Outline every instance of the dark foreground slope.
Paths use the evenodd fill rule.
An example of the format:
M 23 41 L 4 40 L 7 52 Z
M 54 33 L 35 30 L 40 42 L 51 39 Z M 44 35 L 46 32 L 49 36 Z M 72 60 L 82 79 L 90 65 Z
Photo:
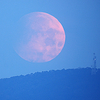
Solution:
M 98 70 L 96 74 L 91 75 L 91 69 L 89 68 L 86 68 L 82 69 L 75 69 L 63 70 L 44 72 L 38 73 L 26 75 L 27 76 L 18 76 L 6 79 L 0 79 L 0 100 L 100 100 L 100 70 Z

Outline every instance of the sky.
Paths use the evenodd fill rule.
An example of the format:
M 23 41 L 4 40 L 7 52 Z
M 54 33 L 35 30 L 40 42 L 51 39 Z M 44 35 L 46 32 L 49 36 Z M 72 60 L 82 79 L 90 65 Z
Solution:
M 100 0 L 3 0 L 1 1 L 0 2 L 0 78 L 7 78 L 15 76 L 24 75 L 37 72 L 53 70 L 70 69 L 90 67 L 93 65 L 93 53 L 97 54 L 96 55 L 97 61 L 97 68 L 100 68 L 100 17 Z M 57 18 L 64 28 L 66 37 L 65 44 L 60 54 L 54 59 L 48 62 L 42 63 L 35 63 L 29 62 L 23 59 L 14 51 L 13 46 L 13 42 L 15 38 L 16 33 L 14 29 L 18 20 L 23 16 L 27 14 L 34 12 L 44 12 L 49 14 Z

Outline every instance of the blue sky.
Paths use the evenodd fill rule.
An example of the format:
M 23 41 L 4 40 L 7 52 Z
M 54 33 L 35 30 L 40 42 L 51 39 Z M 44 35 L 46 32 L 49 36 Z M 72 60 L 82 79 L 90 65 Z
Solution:
M 0 78 L 5 78 L 20 75 L 24 75 L 32 73 L 37 72 L 52 70 L 59 70 L 64 68 L 67 69 L 72 68 L 87 67 L 91 67 L 92 64 L 93 66 L 93 54 L 95 51 L 97 58 L 97 68 L 100 68 L 100 1 L 98 0 L 3 0 L 1 1 L 0 2 L 0 53 Z M 13 41 L 15 37 L 16 33 L 14 32 L 14 28 L 16 24 L 17 21 L 23 16 L 32 12 L 45 12 L 57 18 L 62 25 L 65 31 L 66 37 L 65 44 L 63 49 L 61 53 L 54 59 L 48 62 L 44 63 L 33 63 L 26 61 L 20 57 L 16 53 L 13 48 Z

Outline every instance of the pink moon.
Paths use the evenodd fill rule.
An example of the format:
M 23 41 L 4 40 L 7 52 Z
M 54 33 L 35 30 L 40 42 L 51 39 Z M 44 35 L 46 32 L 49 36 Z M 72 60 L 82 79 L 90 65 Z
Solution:
M 29 61 L 30 62 L 46 62 L 50 61 L 56 57 L 62 50 L 64 46 L 65 42 L 65 33 L 63 28 L 61 24 L 56 18 L 49 14 L 42 12 L 32 12 L 34 13 L 30 13 L 22 17 L 18 22 L 17 32 L 18 38 L 16 36 L 16 42 L 14 46 L 14 48 L 16 52 L 19 56 L 25 60 Z

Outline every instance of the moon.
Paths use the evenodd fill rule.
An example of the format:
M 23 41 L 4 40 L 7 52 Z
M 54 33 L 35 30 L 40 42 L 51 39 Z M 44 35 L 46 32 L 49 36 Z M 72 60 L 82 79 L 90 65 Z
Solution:
M 20 19 L 17 24 L 16 38 L 14 48 L 16 52 L 19 56 L 25 60 L 26 60 L 30 62 L 47 62 L 52 60 L 53 59 L 61 52 L 63 47 L 64 47 L 65 41 L 65 33 L 63 28 L 61 24 L 56 18 L 49 14 L 42 12 L 34 12 L 26 15 L 21 18 Z

